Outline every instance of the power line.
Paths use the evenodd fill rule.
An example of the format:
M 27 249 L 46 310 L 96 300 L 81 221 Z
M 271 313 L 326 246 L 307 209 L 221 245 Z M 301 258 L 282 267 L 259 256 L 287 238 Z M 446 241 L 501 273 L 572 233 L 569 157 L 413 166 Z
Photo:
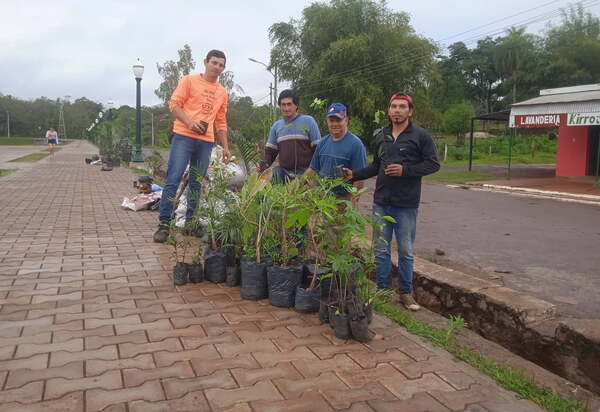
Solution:
M 423 54 L 416 50 L 412 50 L 398 58 L 387 63 L 373 63 L 351 71 L 338 73 L 323 79 L 298 84 L 299 87 L 304 87 L 315 84 L 319 84 L 335 80 L 339 77 L 351 75 L 367 74 L 383 74 L 387 72 L 395 71 L 396 65 L 423 60 L 429 56 L 427 53 Z M 518 22 L 519 27 L 534 23 L 550 20 L 560 14 L 562 10 L 559 8 L 551 12 L 547 12 L 529 19 Z M 466 45 L 472 44 L 484 38 L 499 34 L 504 32 L 515 25 L 514 24 L 479 36 L 470 38 L 462 42 Z M 338 86 L 314 91 L 306 91 L 302 95 L 313 95 L 341 88 L 347 87 L 347 84 Z M 600 0 L 585 0 L 578 3 L 582 5 L 584 9 L 588 8 L 600 3 Z M 376 68 L 372 67 L 378 65 Z
M 324 83 L 340 77 L 352 75 L 359 75 L 367 71 L 371 73 L 376 72 L 386 67 L 409 62 L 415 57 L 414 50 L 408 53 L 404 53 L 401 57 L 393 57 L 380 62 L 367 64 L 354 69 L 337 73 L 325 78 L 308 82 L 300 83 L 295 86 L 299 87 L 304 87 L 312 85 Z M 548 20 L 559 15 L 563 8 L 559 8 L 551 11 L 540 14 L 499 29 L 495 29 L 477 36 L 466 39 L 463 43 L 469 43 L 483 38 L 502 33 L 512 27 L 516 25 L 522 26 Z M 577 3 L 587 8 L 597 4 L 599 0 L 583 0 Z M 520 13 L 478 27 L 477 29 L 495 24 L 496 22 L 505 20 L 511 17 L 522 14 L 535 9 L 533 8 Z M 542 7 L 557 2 L 554 1 L 537 7 Z M 443 48 L 448 47 L 442 45 Z

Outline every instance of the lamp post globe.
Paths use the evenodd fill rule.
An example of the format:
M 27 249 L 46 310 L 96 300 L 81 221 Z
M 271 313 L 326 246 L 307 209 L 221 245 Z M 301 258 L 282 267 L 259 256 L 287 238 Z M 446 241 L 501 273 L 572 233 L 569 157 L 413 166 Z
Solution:
M 133 162 L 144 162 L 141 146 L 141 82 L 143 75 L 144 71 L 144 67 L 141 63 L 138 57 L 136 64 L 133 65 L 133 72 L 136 82 L 136 127 L 135 146 L 135 150 L 132 159 Z

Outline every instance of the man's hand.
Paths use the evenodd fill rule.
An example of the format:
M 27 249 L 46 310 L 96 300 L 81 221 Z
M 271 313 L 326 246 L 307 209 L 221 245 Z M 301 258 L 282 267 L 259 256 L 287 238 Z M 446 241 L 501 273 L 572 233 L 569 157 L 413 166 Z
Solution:
M 353 178 L 353 173 L 351 169 L 346 168 L 342 168 L 342 171 L 344 174 L 345 179 L 350 180 L 354 179 Z
M 403 175 L 403 166 L 400 164 L 391 164 L 386 167 L 384 171 L 385 175 L 390 176 L 396 176 L 398 177 Z
M 225 163 L 229 163 L 232 159 L 232 157 L 231 152 L 230 152 L 228 147 L 224 147 L 222 152 L 223 154 L 223 158 L 225 162 Z
M 207 125 L 205 122 L 191 122 L 189 126 L 188 126 L 190 130 L 201 135 L 203 135 L 206 133 Z

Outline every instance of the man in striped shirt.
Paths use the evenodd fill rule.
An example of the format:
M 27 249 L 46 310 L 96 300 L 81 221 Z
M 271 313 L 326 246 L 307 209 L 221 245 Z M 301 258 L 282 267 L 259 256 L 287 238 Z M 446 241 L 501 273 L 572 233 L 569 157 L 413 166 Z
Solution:
M 317 123 L 313 117 L 298 113 L 299 98 L 293 91 L 288 89 L 281 92 L 278 98 L 278 103 L 283 117 L 272 125 L 266 145 L 263 159 L 260 164 L 260 171 L 264 171 L 271 166 L 278 156 L 280 164 L 272 169 L 273 181 L 284 182 L 304 173 L 309 166 L 316 147 L 321 137 Z

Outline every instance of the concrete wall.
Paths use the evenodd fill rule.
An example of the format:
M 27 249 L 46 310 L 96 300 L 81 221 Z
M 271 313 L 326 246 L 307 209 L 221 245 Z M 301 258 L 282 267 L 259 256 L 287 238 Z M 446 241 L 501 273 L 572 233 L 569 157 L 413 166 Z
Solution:
M 556 175 L 562 177 L 583 177 L 587 175 L 587 169 L 589 154 L 589 126 L 572 126 L 560 125 L 559 132 L 556 167 Z

